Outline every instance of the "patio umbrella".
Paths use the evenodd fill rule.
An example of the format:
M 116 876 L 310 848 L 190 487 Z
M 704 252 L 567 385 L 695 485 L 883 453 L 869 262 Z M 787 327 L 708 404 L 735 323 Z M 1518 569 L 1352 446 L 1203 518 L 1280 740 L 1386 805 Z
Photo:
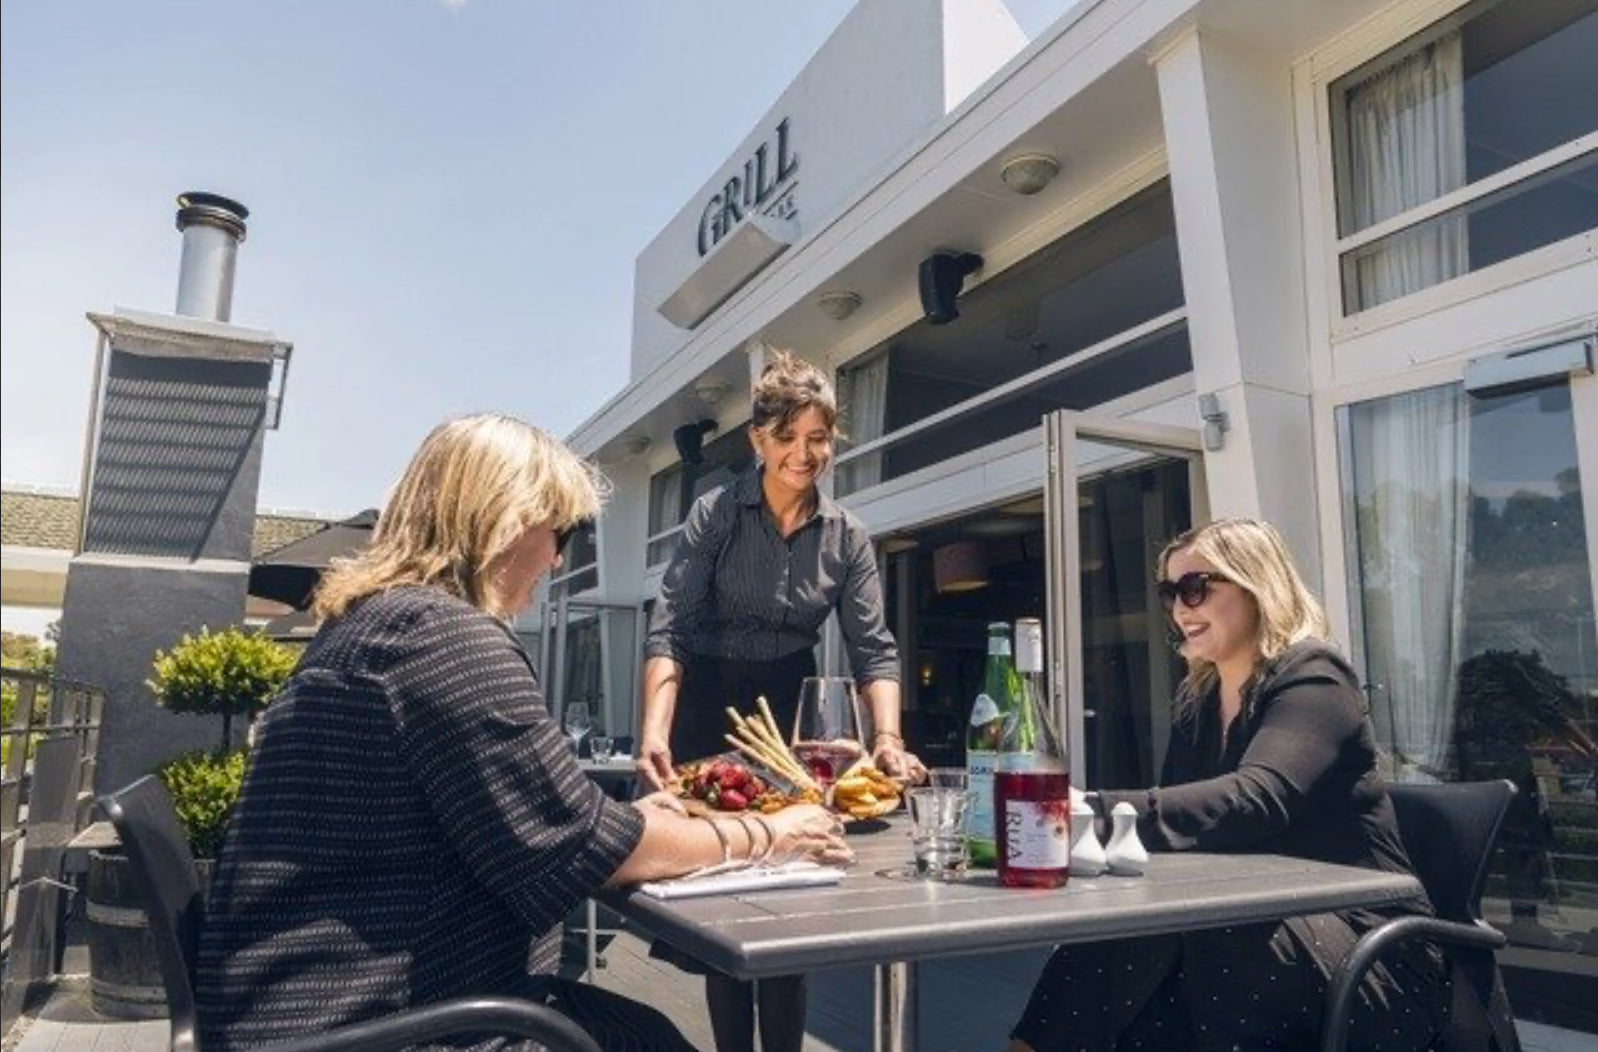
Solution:
M 348 557 L 360 551 L 370 540 L 378 515 L 376 509 L 369 509 L 347 519 L 324 527 L 312 534 L 262 555 L 251 567 L 248 590 L 251 595 L 280 602 L 300 610 L 309 605 L 310 597 L 323 572 L 335 558 Z

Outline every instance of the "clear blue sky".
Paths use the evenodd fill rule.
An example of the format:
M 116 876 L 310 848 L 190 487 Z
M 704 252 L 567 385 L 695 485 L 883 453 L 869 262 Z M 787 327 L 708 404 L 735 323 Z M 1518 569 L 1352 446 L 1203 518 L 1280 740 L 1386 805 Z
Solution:
M 261 503 L 341 514 L 376 503 L 424 432 L 444 417 L 481 408 L 507 410 L 564 435 L 626 382 L 634 257 L 733 149 L 851 7 L 851 0 L 605 0 L 598 2 L 483 0 L 263 0 L 251 3 L 9 0 L 0 10 L 0 346 L 3 350 L 1 473 L 9 484 L 77 485 L 95 340 L 83 312 L 120 306 L 170 311 L 181 241 L 172 224 L 176 192 L 207 189 L 239 198 L 253 211 L 237 277 L 233 320 L 272 329 L 296 344 L 282 429 L 268 436 Z M 1073 0 L 1009 0 L 1021 26 L 1034 36 Z

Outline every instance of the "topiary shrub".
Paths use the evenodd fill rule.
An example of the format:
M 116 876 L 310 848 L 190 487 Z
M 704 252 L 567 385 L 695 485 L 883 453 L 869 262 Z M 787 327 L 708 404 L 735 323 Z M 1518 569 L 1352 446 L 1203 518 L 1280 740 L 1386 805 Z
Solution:
M 214 858 L 220 850 L 231 811 L 240 793 L 245 767 L 245 750 L 212 752 L 200 751 L 184 754 L 160 766 L 156 773 L 171 794 L 177 815 L 183 827 L 196 859 Z
M 231 722 L 236 713 L 252 719 L 268 705 L 291 673 L 297 660 L 294 651 L 259 634 L 232 627 L 214 634 L 203 627 L 197 636 L 186 635 L 169 651 L 156 653 L 153 664 L 153 676 L 147 683 L 161 705 L 173 712 L 222 716 L 222 750 L 231 747 Z

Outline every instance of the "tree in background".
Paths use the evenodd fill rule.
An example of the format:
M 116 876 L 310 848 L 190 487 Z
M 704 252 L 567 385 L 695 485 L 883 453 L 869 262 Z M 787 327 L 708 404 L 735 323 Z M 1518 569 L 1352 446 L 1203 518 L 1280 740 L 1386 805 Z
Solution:
M 152 677 L 147 683 L 160 704 L 172 712 L 222 716 L 221 751 L 227 750 L 232 741 L 231 728 L 234 715 L 242 715 L 252 721 L 271 701 L 292 672 L 297 659 L 293 651 L 261 634 L 233 627 L 214 633 L 203 627 L 198 635 L 186 635 L 170 651 L 156 652 Z

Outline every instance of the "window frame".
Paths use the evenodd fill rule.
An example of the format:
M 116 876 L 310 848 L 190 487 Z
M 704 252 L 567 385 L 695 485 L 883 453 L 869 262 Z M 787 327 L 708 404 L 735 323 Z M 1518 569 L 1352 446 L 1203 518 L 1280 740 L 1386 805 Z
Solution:
M 1357 620 L 1348 552 L 1349 528 L 1344 504 L 1349 476 L 1338 419 L 1340 411 L 1354 404 L 1402 395 L 1429 388 L 1464 382 L 1467 366 L 1476 359 L 1514 350 L 1529 350 L 1569 340 L 1598 337 L 1598 314 L 1584 322 L 1523 333 L 1512 339 L 1462 351 L 1443 360 L 1392 375 L 1356 381 L 1312 394 L 1315 474 L 1318 506 L 1337 512 L 1320 516 L 1321 577 L 1320 592 L 1333 634 L 1343 644 L 1362 679 L 1367 675 L 1362 648 L 1354 646 L 1363 631 Z M 1583 507 L 1595 600 L 1598 600 L 1598 456 L 1582 457 L 1584 449 L 1598 449 L 1598 374 L 1569 377 L 1579 463 L 1585 483 L 1590 469 L 1592 484 L 1583 487 Z
M 1313 130 L 1312 142 L 1301 137 L 1301 151 L 1307 153 L 1304 179 L 1307 258 L 1313 309 L 1328 321 L 1330 342 L 1336 344 L 1598 258 L 1598 231 L 1589 230 L 1355 313 L 1347 313 L 1343 294 L 1342 261 L 1344 254 L 1531 179 L 1561 164 L 1598 152 L 1598 131 L 1588 134 L 1345 237 L 1340 235 L 1337 189 L 1346 179 L 1345 163 L 1335 151 L 1333 127 L 1338 120 L 1331 99 L 1331 85 L 1410 40 L 1463 24 L 1462 11 L 1479 0 L 1429 0 L 1414 4 L 1398 4 L 1363 21 L 1302 61 L 1295 71 L 1295 92 Z

